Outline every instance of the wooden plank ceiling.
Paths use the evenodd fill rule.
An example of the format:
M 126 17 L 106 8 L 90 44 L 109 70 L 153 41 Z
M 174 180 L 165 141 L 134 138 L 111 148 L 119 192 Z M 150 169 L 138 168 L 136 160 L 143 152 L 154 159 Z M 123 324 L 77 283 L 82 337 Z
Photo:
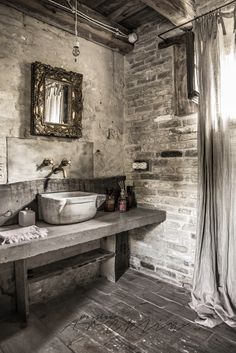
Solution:
M 98 1 L 90 0 L 81 0 L 80 2 L 93 9 L 114 21 L 118 23 L 131 30 L 135 29 L 141 25 L 153 20 L 160 18 L 160 15 L 153 9 L 148 6 L 140 0 L 96 0 Z
M 94 19 L 118 29 L 127 35 L 142 25 L 151 21 L 156 20 L 162 21 L 166 19 L 170 21 L 170 28 L 172 24 L 179 25 L 193 18 L 195 13 L 194 10 L 194 0 L 80 0 L 77 7 L 80 11 Z M 0 0 L 1 3 L 14 8 L 30 16 L 71 33 L 74 33 L 74 15 L 70 10 L 69 5 L 74 6 L 76 0 L 53 0 L 53 3 L 48 0 Z M 80 17 L 79 18 L 78 31 L 80 36 L 91 41 L 101 44 L 120 51 L 124 54 L 132 50 L 133 45 L 129 43 L 127 37 L 122 37 L 107 31 Z
M 194 6 L 194 0 L 96 0 L 80 0 L 80 2 L 118 23 L 130 29 L 136 29 L 137 27 L 157 18 L 161 19 L 164 17 L 175 25 L 179 25 L 192 19 L 195 15 Z

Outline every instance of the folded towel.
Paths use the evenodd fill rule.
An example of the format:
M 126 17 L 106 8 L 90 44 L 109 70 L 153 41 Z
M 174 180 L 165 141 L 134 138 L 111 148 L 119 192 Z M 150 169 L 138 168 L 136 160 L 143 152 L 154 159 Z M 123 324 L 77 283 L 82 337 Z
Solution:
M 45 228 L 40 228 L 34 225 L 28 227 L 13 229 L 6 231 L 0 232 L 0 237 L 1 245 L 8 244 L 17 243 L 23 241 L 28 241 L 34 239 L 47 237 L 49 231 Z

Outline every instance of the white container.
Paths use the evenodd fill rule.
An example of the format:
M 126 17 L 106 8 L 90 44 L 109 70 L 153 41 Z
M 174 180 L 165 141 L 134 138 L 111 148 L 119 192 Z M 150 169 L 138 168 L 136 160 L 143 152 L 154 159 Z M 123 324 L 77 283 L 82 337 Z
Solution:
M 77 191 L 73 192 L 49 193 L 39 194 L 39 209 L 42 219 L 46 222 L 50 224 L 68 224 L 77 223 L 88 220 L 92 218 L 96 215 L 97 209 L 105 200 L 107 196 L 98 194 Z
M 26 208 L 24 210 L 19 212 L 19 216 L 18 221 L 20 226 L 26 227 L 27 226 L 35 225 L 35 212 L 33 210 Z

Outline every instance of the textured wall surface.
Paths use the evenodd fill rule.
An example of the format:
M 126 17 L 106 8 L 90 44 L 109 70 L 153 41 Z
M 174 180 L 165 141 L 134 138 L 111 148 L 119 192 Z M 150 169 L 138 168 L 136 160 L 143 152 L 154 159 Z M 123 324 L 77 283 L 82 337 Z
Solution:
M 123 56 L 108 49 L 81 39 L 81 55 L 76 65 L 71 52 L 74 42 L 73 36 L 0 4 L 0 43 L 1 47 L 0 62 L 0 184 L 7 184 L 7 166 L 10 167 L 11 182 L 17 181 L 17 175 L 21 174 L 19 180 L 29 180 L 29 182 L 1 185 L 0 192 L 0 224 L 17 222 L 17 215 L 20 209 L 27 205 L 35 207 L 35 195 L 39 192 L 43 192 L 45 185 L 43 180 L 31 181 L 35 177 L 41 177 L 34 174 L 37 162 L 34 157 L 41 161 L 46 157 L 58 159 L 65 147 L 65 157 L 77 160 L 79 165 L 73 165 L 72 169 L 78 168 L 79 174 L 71 175 L 85 179 L 50 180 L 47 186 L 47 191 L 78 190 L 93 191 L 104 193 L 106 187 L 117 187 L 117 178 L 88 180 L 89 176 L 104 177 L 123 174 L 123 146 L 122 142 L 124 106 L 123 100 L 124 74 L 124 60 Z M 41 137 L 34 137 L 30 135 L 31 73 L 31 63 L 35 61 L 39 61 L 56 67 L 60 67 L 83 74 L 83 97 L 84 101 L 83 120 L 83 139 L 75 140 Z M 35 301 L 47 298 L 55 294 L 79 284 L 87 282 L 98 275 L 98 265 L 92 265 L 79 270 L 66 272 L 48 281 L 37 283 L 31 286 L 30 291 L 31 300 Z M 14 270 L 13 264 L 8 264 L 0 267 L 0 316 L 6 314 L 15 309 L 15 293 Z M 82 153 L 87 155 L 82 160 L 78 155 Z M 10 145 L 14 145 L 10 152 L 6 147 Z M 19 140 L 21 149 L 16 147 Z
M 196 225 L 197 181 L 197 120 L 196 107 L 187 101 L 186 82 L 186 58 L 183 46 L 174 46 L 159 50 L 157 35 L 168 27 L 165 23 L 149 23 L 138 30 L 139 38 L 134 50 L 125 59 L 125 96 L 123 95 L 124 77 L 124 61 L 122 56 L 109 50 L 81 39 L 81 55 L 78 65 L 74 63 L 71 53 L 74 38 L 68 34 L 0 5 L 0 38 L 1 48 L 0 61 L 3 68 L 0 73 L 0 183 L 6 183 L 6 137 L 32 138 L 29 133 L 30 125 L 30 63 L 37 60 L 52 65 L 79 72 L 84 75 L 83 90 L 84 101 L 83 124 L 83 142 L 93 143 L 94 171 L 95 176 L 107 176 L 123 173 L 123 123 L 124 125 L 124 169 L 128 180 L 134 182 L 138 202 L 141 206 L 167 210 L 167 221 L 157 227 L 151 226 L 131 232 L 131 265 L 138 270 L 180 285 L 191 285 L 194 261 Z M 20 183 L 13 185 L 6 185 L 0 190 L 5 199 L 10 195 L 15 201 L 13 210 L 5 206 L 1 208 L 0 220 L 4 222 L 16 214 L 18 208 L 16 195 L 28 204 L 35 199 L 35 189 L 43 190 L 43 184 L 37 185 L 33 183 L 33 191 L 25 201 L 24 189 Z M 0 268 L 0 287 L 2 303 L 14 304 L 14 270 L 12 264 Z M 198 14 L 202 13 L 228 2 L 196 0 Z M 56 180 L 49 185 L 51 191 L 78 188 L 84 188 L 74 181 L 58 185 Z M 149 170 L 145 172 L 134 172 L 131 167 L 134 160 L 149 160 Z M 48 287 L 46 282 L 32 287 L 32 300 L 36 300 L 36 294 L 43 288 Z M 93 268 L 89 276 L 95 277 L 97 269 Z M 83 186 L 86 190 L 94 188 L 88 183 Z M 61 140 L 50 138 L 57 145 Z M 12 216 L 7 214 L 8 209 L 12 210 Z M 85 271 L 81 276 L 86 280 Z M 23 187 L 31 188 L 30 184 Z M 35 141 L 43 139 L 36 137 Z M 125 118 L 123 113 L 125 104 Z
M 180 87 L 186 97 L 186 78 L 185 53 L 182 48 L 172 46 L 165 49 L 158 49 L 157 34 L 165 29 L 165 24 L 149 24 L 139 29 L 139 40 L 135 46 L 135 50 L 126 57 L 126 93 L 127 101 L 125 119 L 125 170 L 128 180 L 133 180 L 139 204 L 146 207 L 162 209 L 167 211 L 167 220 L 160 226 L 137 230 L 131 233 L 131 265 L 139 270 L 178 284 L 190 285 L 193 269 L 195 245 L 196 221 L 197 177 L 197 115 L 190 113 L 197 109 L 186 104 L 186 110 L 183 109 L 183 98 L 180 103 L 176 100 L 182 98 L 175 95 L 176 83 Z M 132 161 L 141 159 L 150 161 L 150 170 L 146 172 L 132 172 Z M 181 106 L 181 116 L 176 116 L 177 106 Z
M 83 74 L 83 96 L 84 100 L 83 121 L 83 137 L 81 141 L 94 142 L 94 176 L 108 176 L 122 174 L 123 170 L 122 136 L 123 126 L 123 94 L 124 60 L 123 56 L 103 47 L 81 39 L 81 56 L 76 64 L 71 52 L 75 40 L 72 35 L 36 20 L 6 6 L 0 4 L 0 44 L 1 48 L 0 63 L 1 68 L 0 77 L 0 183 L 6 183 L 6 160 L 5 141 L 6 137 L 30 138 L 31 71 L 31 62 L 38 61 L 57 67 L 62 67 L 67 70 L 75 71 Z M 60 139 L 50 138 L 55 141 L 55 145 L 60 144 Z M 37 136 L 36 141 L 41 139 Z M 47 157 L 42 154 L 42 158 Z M 17 156 L 21 158 L 25 156 Z
M 71 165 L 64 168 L 67 177 L 72 178 L 93 178 L 93 143 L 77 141 L 65 139 L 59 142 L 55 149 L 55 141 L 45 140 L 11 138 L 7 138 L 7 147 L 8 183 L 23 181 L 29 180 L 30 175 L 30 180 L 34 180 L 46 178 L 52 171 L 52 165 L 42 168 L 43 156 L 53 159 L 55 165 L 56 163 L 58 166 L 64 157 L 71 161 Z M 53 178 L 63 178 L 63 173 L 61 172 L 57 174 L 52 174 Z

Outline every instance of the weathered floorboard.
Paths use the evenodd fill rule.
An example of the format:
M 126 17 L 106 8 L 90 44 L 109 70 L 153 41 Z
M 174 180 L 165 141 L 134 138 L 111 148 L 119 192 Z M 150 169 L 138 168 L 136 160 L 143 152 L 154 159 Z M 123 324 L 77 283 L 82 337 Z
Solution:
M 236 329 L 229 328 L 225 325 L 221 325 L 213 329 L 202 327 L 187 319 L 183 310 L 188 303 L 178 303 L 165 297 L 165 294 L 177 293 L 181 295 L 180 288 L 161 282 L 155 279 L 130 270 L 115 284 L 102 279 L 87 287 L 81 288 L 71 294 L 43 304 L 37 304 L 32 307 L 32 316 L 29 323 L 29 327 L 23 330 L 15 323 L 4 322 L 0 323 L 0 353 L 27 353 L 31 352 L 44 353 L 78 353 L 158 353 L 236 353 Z M 159 296 L 164 301 L 174 306 L 170 312 L 168 307 L 159 307 L 155 296 Z M 159 286 L 162 296 L 156 293 Z M 179 308 L 177 315 L 175 306 Z M 139 293 L 143 294 L 141 299 Z
M 45 326 L 34 316 L 32 316 L 29 323 L 28 327 L 23 329 L 19 327 L 19 323 L 10 320 L 0 324 L 0 353 L 2 349 L 3 353 L 67 353 L 71 353 L 71 350 L 67 346 L 63 344 L 59 338 L 51 334 Z

